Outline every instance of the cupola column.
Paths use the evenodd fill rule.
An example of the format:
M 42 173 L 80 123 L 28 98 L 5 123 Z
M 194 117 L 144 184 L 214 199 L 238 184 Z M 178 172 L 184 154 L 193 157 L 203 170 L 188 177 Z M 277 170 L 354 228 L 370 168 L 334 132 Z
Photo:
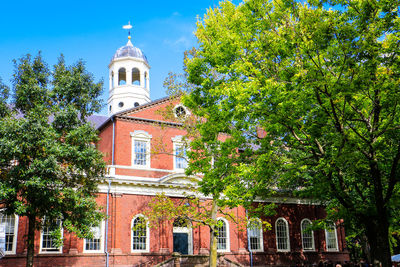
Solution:
M 113 88 L 116 88 L 118 85 L 118 71 L 113 70 L 113 81 L 114 85 L 113 83 Z
M 126 71 L 126 76 L 127 74 L 126 80 L 126 84 L 128 85 L 132 85 L 132 71 L 129 67 Z
M 140 73 L 140 86 L 143 87 L 144 87 L 145 83 L 144 78 L 144 73 L 142 70 Z
M 112 90 L 114 86 L 113 85 L 113 73 L 110 69 L 109 74 L 109 91 L 111 91 Z
M 147 72 L 147 76 L 146 79 L 147 79 L 146 83 L 146 87 L 147 91 L 149 91 L 150 85 L 150 77 L 148 76 L 150 76 L 149 72 Z

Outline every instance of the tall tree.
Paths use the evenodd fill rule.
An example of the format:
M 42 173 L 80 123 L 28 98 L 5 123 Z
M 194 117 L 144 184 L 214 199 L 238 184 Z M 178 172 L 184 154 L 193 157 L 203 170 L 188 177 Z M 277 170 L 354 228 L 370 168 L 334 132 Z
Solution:
M 399 38 L 400 32 L 399 1 L 382 1 L 338 0 L 332 1 L 248 0 L 237 6 L 228 1 L 222 2 L 219 7 L 209 10 L 202 20 L 198 22 L 196 31 L 199 47 L 186 58 L 185 63 L 188 81 L 194 85 L 190 93 L 185 99 L 185 103 L 195 114 L 206 118 L 202 127 L 221 132 L 229 131 L 232 138 L 245 140 L 243 144 L 251 144 L 257 159 L 238 168 L 238 177 L 247 177 L 266 166 L 273 166 L 274 172 L 262 172 L 252 178 L 253 184 L 258 185 L 266 177 L 277 179 L 279 188 L 295 191 L 299 194 L 320 199 L 328 205 L 328 210 L 355 222 L 363 229 L 371 249 L 371 256 L 374 263 L 390 267 L 389 225 L 397 223 L 392 215 L 400 202 L 399 168 L 400 152 L 400 97 Z M 209 118 L 216 117 L 221 118 L 220 124 Z
M 86 120 L 89 115 L 100 108 L 99 96 L 102 90 L 102 83 L 95 83 L 91 74 L 86 71 L 82 61 L 67 67 L 62 56 L 51 72 L 39 53 L 34 59 L 29 54 L 15 62 L 15 70 L 13 82 L 13 99 L 3 113 L 3 102 L 0 106 L 3 115 L 0 119 L 0 205 L 5 208 L 5 213 L 28 217 L 29 223 L 27 241 L 27 259 L 26 266 L 33 266 L 35 231 L 45 224 L 61 220 L 63 228 L 68 231 L 77 233 L 79 237 L 87 236 L 92 225 L 100 222 L 103 215 L 95 200 L 97 185 L 103 177 L 105 166 L 101 154 L 94 145 L 98 139 L 96 130 Z

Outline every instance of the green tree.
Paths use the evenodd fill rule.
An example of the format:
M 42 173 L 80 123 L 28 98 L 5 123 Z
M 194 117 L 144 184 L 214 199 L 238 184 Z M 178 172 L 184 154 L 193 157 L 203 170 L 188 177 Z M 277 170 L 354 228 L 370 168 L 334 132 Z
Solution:
M 345 0 L 325 1 L 309 0 L 298 2 L 291 0 L 248 0 L 237 6 L 228 1 L 222 2 L 219 7 L 212 9 L 198 22 L 196 33 L 199 45 L 185 60 L 188 82 L 194 85 L 184 102 L 194 114 L 206 118 L 201 124 L 213 132 L 226 132 L 236 140 L 242 139 L 245 147 L 252 147 L 255 153 L 251 164 L 239 164 L 237 176 L 251 179 L 256 186 L 267 177 L 276 179 L 279 188 L 304 196 L 314 197 L 326 203 L 328 211 L 338 217 L 349 218 L 363 229 L 370 246 L 371 257 L 375 264 L 390 266 L 389 229 L 390 225 L 398 224 L 393 215 L 400 202 L 399 168 L 400 150 L 400 99 L 399 36 L 400 32 L 399 1 L 381 1 Z M 270 165 L 274 172 L 256 172 Z M 206 180 L 202 185 L 215 184 L 214 179 Z
M 98 139 L 96 130 L 86 120 L 89 115 L 100 108 L 99 96 L 102 90 L 102 83 L 94 83 L 92 75 L 87 72 L 82 61 L 67 67 L 62 56 L 51 72 L 39 53 L 34 59 L 29 54 L 14 62 L 15 68 L 13 83 L 13 98 L 7 106 L 5 98 L 0 105 L 2 115 L 0 121 L 0 203 L 7 214 L 14 214 L 27 217 L 29 222 L 27 241 L 27 259 L 26 266 L 33 266 L 35 231 L 43 226 L 61 219 L 63 228 L 70 232 L 75 232 L 78 237 L 90 236 L 90 226 L 99 223 L 104 216 L 95 200 L 97 185 L 103 177 L 105 166 L 101 154 L 94 145 Z M 7 95 L 7 88 L 0 85 L 0 94 Z

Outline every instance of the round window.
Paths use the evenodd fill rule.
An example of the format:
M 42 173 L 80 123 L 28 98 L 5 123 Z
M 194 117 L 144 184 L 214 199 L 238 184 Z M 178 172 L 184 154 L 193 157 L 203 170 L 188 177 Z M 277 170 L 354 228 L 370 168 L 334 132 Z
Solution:
M 177 118 L 182 118 L 186 116 L 186 111 L 184 107 L 180 106 L 179 106 L 175 108 L 175 114 Z
M 140 104 L 137 102 L 135 102 L 134 105 L 134 107 L 138 107 Z
M 119 102 L 118 106 L 121 108 L 125 105 L 124 104 L 123 102 Z

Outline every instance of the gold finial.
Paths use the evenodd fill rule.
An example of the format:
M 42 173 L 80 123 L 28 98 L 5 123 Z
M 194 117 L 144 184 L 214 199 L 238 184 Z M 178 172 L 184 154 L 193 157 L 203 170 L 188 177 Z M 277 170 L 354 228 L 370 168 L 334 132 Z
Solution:
M 128 40 L 132 39 L 131 38 L 130 28 L 131 30 L 132 28 L 132 24 L 131 26 L 130 22 L 129 20 L 128 25 L 125 25 L 121 28 L 128 30 Z

